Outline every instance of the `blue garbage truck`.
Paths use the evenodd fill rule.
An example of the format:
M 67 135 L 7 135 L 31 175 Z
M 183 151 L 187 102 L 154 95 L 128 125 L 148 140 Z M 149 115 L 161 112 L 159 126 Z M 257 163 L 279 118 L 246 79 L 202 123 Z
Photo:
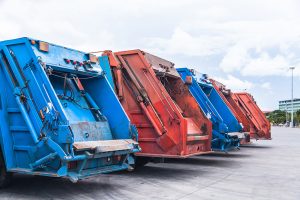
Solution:
M 233 149 L 239 148 L 240 143 L 239 134 L 242 130 L 242 126 L 235 117 L 225 103 L 205 76 L 201 74 L 196 74 L 194 70 L 186 68 L 177 68 L 177 70 L 180 75 L 182 79 L 189 87 L 190 91 L 199 104 L 203 111 L 211 121 L 213 125 L 212 138 L 212 149 L 215 151 L 222 151 L 227 152 Z
M 0 42 L 0 158 L 0 187 L 6 187 L 11 181 L 12 173 L 17 173 L 56 177 L 64 177 L 69 179 L 73 182 L 99 174 L 128 169 L 134 161 L 133 154 L 141 150 L 136 142 L 138 135 L 136 129 L 130 122 L 128 117 L 119 102 L 100 67 L 96 55 L 82 52 L 72 49 L 42 41 L 28 38 L 19 38 Z

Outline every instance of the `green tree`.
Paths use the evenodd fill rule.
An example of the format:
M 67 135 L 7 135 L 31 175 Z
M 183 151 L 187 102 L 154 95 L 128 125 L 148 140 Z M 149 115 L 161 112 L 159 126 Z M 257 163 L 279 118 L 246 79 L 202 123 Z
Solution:
M 295 121 L 299 126 L 300 122 L 300 110 L 297 110 L 295 114 Z
M 272 112 L 267 115 L 268 120 L 272 123 L 275 124 L 282 124 L 286 123 L 286 112 L 284 112 L 286 111 L 276 110 Z

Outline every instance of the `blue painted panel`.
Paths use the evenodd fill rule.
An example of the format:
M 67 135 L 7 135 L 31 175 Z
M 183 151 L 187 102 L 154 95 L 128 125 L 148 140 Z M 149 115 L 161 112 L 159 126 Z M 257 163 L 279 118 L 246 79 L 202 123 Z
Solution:
M 133 134 L 130 127 L 130 121 L 114 92 L 114 91 L 104 75 L 102 77 L 95 79 L 89 80 L 88 85 L 86 80 L 81 81 L 85 86 L 86 89 L 97 104 L 102 112 L 108 120 L 114 138 L 126 139 L 127 138 L 136 138 L 137 140 L 137 135 L 131 135 Z M 97 86 L 101 85 L 102 87 Z M 97 90 L 94 89 L 97 88 Z
M 68 82 L 66 87 L 64 90 L 64 79 L 56 76 L 50 76 L 49 78 L 56 93 L 59 97 L 60 102 L 62 105 L 69 121 L 71 123 L 85 121 L 95 121 L 95 119 L 92 113 L 88 108 L 89 108 L 88 104 L 84 98 L 75 86 L 73 82 L 69 81 Z
M 176 68 L 181 77 L 184 82 L 186 81 L 187 77 L 192 79 L 192 83 L 187 83 L 190 91 L 200 106 L 203 111 L 211 121 L 213 125 L 212 142 L 212 146 L 213 150 L 218 151 L 228 151 L 239 146 L 238 138 L 229 136 L 228 134 L 229 130 L 228 126 L 222 116 L 219 112 L 219 110 L 215 108 L 215 101 L 212 102 L 205 91 L 198 83 L 194 73 L 190 69 L 186 68 Z
M 104 72 L 105 72 L 106 76 L 107 79 L 109 83 L 112 87 L 113 88 L 115 87 L 114 80 L 113 81 L 113 76 L 110 65 L 108 56 L 100 56 L 99 59 L 100 65 Z
M 238 132 L 242 131 L 242 127 L 232 112 L 220 96 L 208 79 L 204 79 L 199 73 L 195 78 L 203 90 L 206 94 L 210 101 L 213 105 L 219 114 L 222 118 L 224 122 L 227 126 L 228 128 L 228 132 Z
M 112 171 L 123 170 L 127 165 L 127 159 L 129 154 L 139 151 L 139 147 L 133 142 L 128 145 L 128 149 L 117 149 L 106 152 L 96 151 L 97 147 L 89 149 L 90 157 L 85 153 L 86 149 L 82 150 L 80 146 L 73 148 L 74 142 L 86 142 L 81 145 L 98 143 L 102 140 L 123 139 L 133 139 L 130 122 L 102 71 L 97 61 L 90 60 L 89 54 L 60 46 L 26 38 L 21 38 L 14 40 L 0 42 L 0 143 L 8 171 L 49 176 L 66 176 L 73 180 L 79 179 L 101 173 L 106 173 Z M 122 155 L 117 161 L 115 155 Z M 44 44 L 44 49 L 39 47 Z M 67 164 L 73 164 L 71 168 Z

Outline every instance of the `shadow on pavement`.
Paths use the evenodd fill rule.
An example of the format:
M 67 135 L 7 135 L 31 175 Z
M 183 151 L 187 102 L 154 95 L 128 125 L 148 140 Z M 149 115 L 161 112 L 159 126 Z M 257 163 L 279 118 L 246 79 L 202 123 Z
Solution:
M 202 166 L 211 166 L 226 167 L 234 165 L 232 160 L 216 159 L 207 159 L 207 155 L 204 156 L 206 157 L 198 156 L 200 157 L 195 157 L 184 159 L 167 159 L 166 158 L 165 163 L 170 163 L 185 164 L 190 165 L 190 164 Z
M 213 153 L 212 153 L 204 155 L 202 155 L 206 157 L 227 158 L 247 158 L 252 156 L 253 155 L 240 153 L 234 152 L 225 153 L 219 152 L 215 152 Z
M 245 148 L 247 148 L 252 149 L 250 148 L 255 149 L 270 149 L 274 147 L 270 146 L 267 146 L 263 145 L 265 146 L 259 145 L 244 145 L 240 147 L 242 148 L 240 149 Z
M 1 194 L 5 193 L 6 197 L 10 195 L 14 197 L 13 199 L 70 199 L 84 199 L 91 198 L 91 195 L 97 191 L 104 197 L 108 198 L 110 192 L 116 194 L 120 188 L 125 187 L 125 186 L 110 183 L 110 178 L 106 175 L 101 176 L 94 179 L 80 181 L 77 183 L 72 183 L 67 179 L 59 178 L 55 178 L 36 176 L 18 175 L 14 177 L 12 185 L 7 188 L 1 190 L 0 197 L 1 199 Z
M 141 177 L 150 178 L 148 177 L 155 178 L 159 178 L 172 179 L 172 178 L 184 175 L 185 177 L 187 176 L 191 176 L 197 173 L 201 174 L 201 170 L 196 170 L 184 168 L 175 168 L 171 166 L 169 167 L 165 165 L 163 167 L 160 162 L 156 165 L 155 163 L 149 163 L 149 164 L 143 167 L 138 168 L 132 172 L 129 172 L 123 171 L 112 173 L 118 175 L 120 174 L 128 176 L 137 177 Z

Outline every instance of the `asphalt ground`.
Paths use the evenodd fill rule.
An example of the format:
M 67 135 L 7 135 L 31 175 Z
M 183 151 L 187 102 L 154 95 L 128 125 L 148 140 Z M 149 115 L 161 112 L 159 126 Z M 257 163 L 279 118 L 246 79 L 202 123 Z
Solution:
M 121 172 L 103 175 L 76 183 L 72 183 L 66 179 L 51 178 L 34 176 L 20 175 L 15 175 L 13 185 L 8 188 L 0 190 L 0 199 L 95 199 L 165 199 L 191 199 L 204 200 L 208 199 L 215 200 L 248 200 L 252 199 L 265 200 L 269 199 L 276 200 L 300 200 L 300 129 L 272 127 L 272 141 L 253 141 L 253 144 L 242 147 L 240 151 L 233 151 L 228 154 L 222 153 L 214 153 L 203 156 L 198 156 L 182 160 L 172 159 L 165 160 L 165 163 L 151 163 L 133 172 Z

